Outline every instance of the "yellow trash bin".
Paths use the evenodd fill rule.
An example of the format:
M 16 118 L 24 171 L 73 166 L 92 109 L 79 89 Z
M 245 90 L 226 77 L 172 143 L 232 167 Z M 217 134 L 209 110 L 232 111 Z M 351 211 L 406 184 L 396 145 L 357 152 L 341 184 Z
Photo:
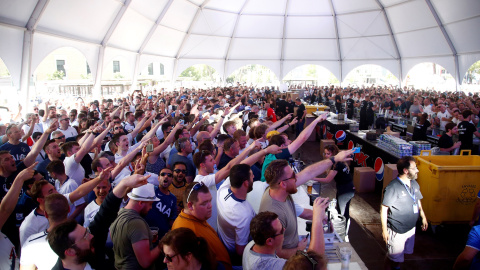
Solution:
M 470 150 L 462 151 L 461 155 L 453 156 L 432 156 L 430 151 L 422 151 L 420 156 L 415 156 L 417 167 L 419 171 L 417 180 L 419 184 L 423 196 L 422 205 L 427 218 L 434 226 L 444 222 L 452 222 L 461 223 L 470 221 L 472 216 L 478 191 L 480 190 L 480 156 L 476 155 L 470 155 Z M 469 155 L 462 155 L 465 151 Z

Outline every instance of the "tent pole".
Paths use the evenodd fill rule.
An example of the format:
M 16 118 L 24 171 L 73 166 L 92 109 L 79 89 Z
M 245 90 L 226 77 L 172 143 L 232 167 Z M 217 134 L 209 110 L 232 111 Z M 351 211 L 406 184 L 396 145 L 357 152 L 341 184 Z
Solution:
M 32 42 L 33 38 L 33 32 L 30 30 L 26 30 L 24 33 L 22 56 L 21 76 L 20 85 L 20 97 L 24 92 L 25 100 L 19 102 L 23 103 L 22 107 L 24 108 L 23 112 L 30 111 L 28 107 L 29 106 L 30 92 L 31 67 Z

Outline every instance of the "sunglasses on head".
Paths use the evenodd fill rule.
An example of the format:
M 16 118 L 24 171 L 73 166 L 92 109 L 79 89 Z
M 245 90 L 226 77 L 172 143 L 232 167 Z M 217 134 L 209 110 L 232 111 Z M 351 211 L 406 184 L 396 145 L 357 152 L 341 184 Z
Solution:
M 189 198 L 192 192 L 193 191 L 195 190 L 196 191 L 198 190 L 205 185 L 203 182 L 199 182 L 195 184 L 190 191 L 187 197 L 187 202 L 189 202 Z

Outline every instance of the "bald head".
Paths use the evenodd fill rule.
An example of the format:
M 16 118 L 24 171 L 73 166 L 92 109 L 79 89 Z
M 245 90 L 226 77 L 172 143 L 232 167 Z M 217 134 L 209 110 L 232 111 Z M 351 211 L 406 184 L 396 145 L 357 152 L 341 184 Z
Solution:
M 202 131 L 197 134 L 197 141 L 199 145 L 205 140 L 207 139 L 211 139 L 210 134 L 206 131 Z

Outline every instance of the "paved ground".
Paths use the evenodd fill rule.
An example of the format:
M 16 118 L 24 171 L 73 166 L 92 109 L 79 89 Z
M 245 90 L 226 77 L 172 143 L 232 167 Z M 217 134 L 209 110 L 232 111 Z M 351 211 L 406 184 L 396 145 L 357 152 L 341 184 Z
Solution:
M 451 224 L 449 225 L 440 225 L 435 227 L 435 234 L 430 227 L 426 232 L 422 232 L 417 225 L 417 230 L 414 254 L 407 256 L 403 269 L 451 269 L 456 258 L 460 254 L 464 247 L 469 230 L 469 226 L 464 224 Z M 369 269 L 383 269 L 383 264 L 385 253 L 385 245 L 381 235 L 380 213 L 379 215 L 381 195 L 376 193 L 359 194 L 357 193 L 353 199 L 350 210 L 352 218 L 351 226 L 349 235 L 351 244 Z M 295 158 L 299 154 L 306 164 L 311 164 L 321 159 L 319 152 L 319 142 L 307 142 L 294 154 Z M 323 184 L 321 194 L 323 197 L 327 196 L 331 198 L 335 196 L 335 183 Z

